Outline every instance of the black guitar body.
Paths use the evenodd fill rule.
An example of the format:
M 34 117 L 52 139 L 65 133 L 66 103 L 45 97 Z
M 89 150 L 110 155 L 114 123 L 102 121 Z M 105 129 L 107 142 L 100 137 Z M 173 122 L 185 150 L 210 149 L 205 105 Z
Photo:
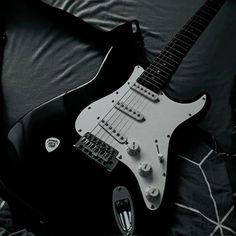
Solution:
M 68 92 L 40 106 L 22 118 L 9 132 L 9 140 L 12 152 L 19 160 L 9 183 L 10 189 L 32 209 L 33 214 L 37 214 L 50 230 L 50 235 L 101 235 L 105 236 L 112 235 L 122 235 L 120 228 L 128 224 L 116 223 L 119 218 L 119 213 L 125 210 L 131 214 L 130 222 L 132 229 L 129 233 L 135 235 L 164 235 L 162 229 L 165 221 L 160 209 L 151 211 L 146 207 L 137 181 L 131 170 L 120 161 L 112 172 L 108 170 L 73 147 L 80 137 L 75 130 L 75 121 L 80 112 L 91 103 L 115 91 L 124 84 L 137 64 L 136 55 L 137 46 L 128 42 L 112 48 L 95 78 L 86 85 Z M 60 140 L 60 144 L 54 151 L 48 152 L 44 145 L 50 137 Z M 122 191 L 121 197 L 116 193 Z
M 9 188 L 29 205 L 33 212 L 46 222 L 51 231 L 49 235 L 146 235 L 167 235 L 165 231 L 167 224 L 166 214 L 171 221 L 171 204 L 167 204 L 170 196 L 174 196 L 174 184 L 167 173 L 167 166 L 174 134 L 176 130 L 186 122 L 202 115 L 202 111 L 206 111 L 209 104 L 208 94 L 203 94 L 189 101 L 177 101 L 170 98 L 163 92 L 184 57 L 207 26 L 223 5 L 225 0 L 207 1 L 196 13 L 150 65 L 137 59 L 144 58 L 140 49 L 141 37 L 136 37 L 141 34 L 136 21 L 124 37 L 118 37 L 120 28 L 111 33 L 114 43 L 108 52 L 97 74 L 91 81 L 48 102 L 35 109 L 16 123 L 9 133 L 11 156 L 17 156 L 19 161 L 8 183 Z M 172 188 L 168 187 L 166 180 L 170 181 Z M 168 173 L 172 171 L 168 163 Z M 207 19 L 201 20 L 207 14 Z M 163 197 L 165 192 L 167 196 Z

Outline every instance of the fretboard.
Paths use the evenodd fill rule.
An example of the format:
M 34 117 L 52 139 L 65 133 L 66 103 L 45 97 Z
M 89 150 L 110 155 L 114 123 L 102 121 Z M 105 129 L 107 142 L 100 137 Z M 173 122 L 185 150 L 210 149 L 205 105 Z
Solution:
M 168 84 L 172 76 L 175 72 L 183 59 L 188 52 L 206 28 L 208 25 L 224 4 L 225 0 L 207 0 L 206 2 L 195 14 L 183 27 L 175 36 L 169 43 L 153 61 L 137 80 L 141 84 L 155 92 L 164 89 Z

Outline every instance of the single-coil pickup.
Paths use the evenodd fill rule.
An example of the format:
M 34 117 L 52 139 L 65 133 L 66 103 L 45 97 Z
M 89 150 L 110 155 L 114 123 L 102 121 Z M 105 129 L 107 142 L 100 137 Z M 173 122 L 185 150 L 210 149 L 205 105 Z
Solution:
M 116 108 L 121 111 L 138 121 L 143 121 L 145 120 L 144 115 L 135 109 L 133 107 L 129 106 L 123 102 L 119 101 L 115 103 L 115 108 Z
M 90 133 L 86 133 L 83 137 L 81 137 L 78 141 L 74 146 L 74 147 L 82 152 L 87 156 L 94 160 L 106 168 L 107 170 L 112 171 L 118 162 L 116 158 L 117 154 L 118 156 L 118 151 L 109 145 Z
M 100 126 L 108 133 L 116 140 L 120 143 L 122 144 L 126 142 L 127 140 L 128 139 L 124 136 L 110 124 L 106 121 L 105 120 L 101 120 L 99 123 Z
M 157 102 L 159 101 L 158 94 L 155 93 L 149 89 L 142 85 L 136 82 L 131 84 L 130 83 L 130 88 L 135 91 L 139 93 L 152 101 Z

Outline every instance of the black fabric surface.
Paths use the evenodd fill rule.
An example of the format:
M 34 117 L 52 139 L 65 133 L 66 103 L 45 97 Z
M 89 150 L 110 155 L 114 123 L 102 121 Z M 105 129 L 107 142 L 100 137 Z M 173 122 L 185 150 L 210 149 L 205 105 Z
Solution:
M 94 56 L 105 53 L 103 46 L 109 44 L 109 36 L 105 37 L 101 36 L 103 33 L 95 29 L 84 26 L 82 21 L 68 14 L 50 7 L 39 1 L 16 1 L 12 0 L 7 2 L 6 10 L 6 29 L 8 37 L 5 49 L 5 54 L 3 67 L 2 90 L 4 98 L 4 126 L 6 134 L 13 124 L 25 114 L 42 103 L 47 101 L 52 98 L 89 80 L 96 72 L 98 68 L 93 62 L 86 68 L 79 66 L 84 59 L 84 54 L 81 54 L 81 49 L 76 45 L 80 45 L 84 50 L 95 51 Z M 82 70 L 84 75 L 79 78 L 75 75 Z M 96 35 L 96 40 L 93 40 L 93 35 Z
M 174 204 L 173 224 L 170 228 L 170 235 L 195 235 L 199 236 L 204 235 L 235 235 L 236 226 L 235 197 L 235 179 L 231 174 L 235 172 L 226 168 L 231 157 L 226 157 L 218 152 L 213 141 L 209 143 L 209 140 L 197 130 L 191 129 L 184 132 L 181 136 L 187 136 L 189 137 L 188 141 L 182 139 L 179 144 L 177 150 L 177 156 L 174 156 L 175 162 L 179 164 L 175 166 L 173 176 L 175 176 L 176 186 L 172 191 L 175 191 Z M 230 166 L 234 169 L 235 165 L 231 162 Z
M 1 40 L 1 46 L 5 44 L 3 59 L 3 71 L 1 81 L 1 142 L 1 173 L 9 186 L 3 195 L 7 202 L 0 214 L 0 234 L 25 236 L 32 235 L 31 231 L 38 235 L 84 235 L 76 230 L 82 227 L 78 222 L 79 207 L 78 203 L 77 174 L 78 165 L 72 165 L 71 156 L 48 159 L 38 153 L 30 144 L 37 135 L 37 129 L 42 126 L 38 131 L 44 131 L 45 127 L 50 130 L 49 120 L 57 122 L 70 110 L 68 122 L 73 126 L 73 120 L 77 114 L 74 105 L 79 102 L 75 98 L 68 101 L 66 111 L 63 103 L 52 100 L 51 103 L 44 103 L 50 100 L 80 86 L 94 77 L 107 51 L 111 45 L 128 41 L 126 32 L 118 29 L 111 32 L 99 29 L 108 27 L 98 27 L 102 22 L 91 13 L 92 24 L 88 25 L 80 18 L 76 16 L 78 12 L 85 16 L 89 16 L 83 8 L 90 1 L 85 1 L 79 12 L 77 8 L 71 7 L 72 1 L 44 1 L 63 10 L 58 10 L 39 1 L 21 0 L 9 0 L 2 10 L 6 13 L 5 22 L 7 40 Z M 213 96 L 214 104 L 210 114 L 203 122 L 203 127 L 211 133 L 216 134 L 216 143 L 210 145 L 196 130 L 190 130 L 185 133 L 180 133 L 176 137 L 179 142 L 178 149 L 174 144 L 170 170 L 170 183 L 166 191 L 167 196 L 160 212 L 164 216 L 159 223 L 168 235 L 204 236 L 213 235 L 236 235 L 236 217 L 233 203 L 236 197 L 235 153 L 226 153 L 226 150 L 235 150 L 236 143 L 231 145 L 232 116 L 229 101 L 231 87 L 233 83 L 231 76 L 234 72 L 234 47 L 222 60 L 222 65 L 228 68 L 224 70 L 219 66 L 220 60 L 213 60 L 215 54 L 214 49 L 223 50 L 217 47 L 222 41 L 227 39 L 227 34 L 219 35 L 213 26 L 202 39 L 203 47 L 199 44 L 188 56 L 175 76 L 169 89 L 170 93 L 186 96 L 198 92 L 199 88 L 208 88 Z M 152 37 L 158 39 L 158 50 L 162 48 L 171 35 L 168 30 L 174 29 L 175 24 L 166 24 L 171 22 L 165 10 L 174 3 L 166 2 L 165 7 L 155 4 L 152 9 L 158 8 L 164 17 L 160 19 L 160 30 L 153 27 L 147 32 L 147 27 L 143 21 L 141 27 L 144 36 L 144 41 L 148 39 L 148 55 L 150 59 L 155 47 L 151 45 Z M 235 6 L 231 0 L 213 24 L 224 30 L 224 18 L 229 28 L 229 22 L 234 23 L 229 6 Z M 147 64 L 140 46 L 138 54 L 134 56 L 140 64 Z M 201 64 L 207 53 L 213 61 Z M 105 16 L 110 28 L 114 27 L 111 18 Z M 147 17 L 147 22 L 156 22 L 156 18 Z M 186 19 L 176 19 L 176 26 Z M 223 144 L 223 150 L 217 147 L 218 141 Z M 108 5 L 112 10 L 115 5 L 114 1 Z M 5 152 L 7 140 L 9 145 L 8 153 Z M 215 39 L 207 39 L 211 32 Z M 68 131 L 66 126 L 60 126 L 60 129 Z M 91 8 L 95 13 L 101 8 Z M 214 44 L 212 52 L 208 44 Z M 170 8 L 173 14 L 177 10 Z M 114 14 L 114 19 L 121 20 Z M 229 41 L 233 41 L 233 34 Z M 225 14 L 229 12 L 228 19 Z M 61 198 L 68 200 L 62 202 Z M 59 192 L 63 187 L 63 193 Z M 92 6 L 96 3 L 91 1 Z M 107 4 L 101 2 L 102 6 Z M 146 13 L 150 11 L 143 9 Z M 119 69 L 116 74 L 121 73 Z M 190 82 L 184 84 L 185 80 Z M 57 166 L 53 169 L 55 162 Z M 48 184 L 46 189 L 44 183 Z

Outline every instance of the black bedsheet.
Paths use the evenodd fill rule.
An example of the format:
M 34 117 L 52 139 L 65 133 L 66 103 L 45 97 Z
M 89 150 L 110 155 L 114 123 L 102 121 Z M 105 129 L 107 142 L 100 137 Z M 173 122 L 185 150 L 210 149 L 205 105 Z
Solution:
M 68 208 L 68 211 L 64 210 L 62 216 L 58 215 L 57 221 L 49 221 L 49 226 L 40 224 L 42 214 L 37 215 L 37 201 L 43 200 L 39 205 L 46 205 L 42 212 L 51 214 L 47 200 L 48 196 L 52 202 L 60 186 L 55 187 L 55 192 L 40 198 L 40 189 L 47 180 L 52 184 L 56 183 L 56 176 L 50 179 L 51 174 L 56 174 L 63 181 L 62 175 L 64 159 L 60 157 L 58 169 L 53 172 L 49 168 L 53 163 L 43 158 L 36 167 L 29 158 L 34 155 L 25 135 L 30 133 L 30 140 L 36 137 L 32 127 L 26 125 L 25 121 L 36 125 L 47 123 L 47 116 L 54 115 L 57 110 L 49 109 L 47 114 L 38 115 L 39 110 L 51 105 L 54 107 L 55 101 L 46 102 L 59 96 L 59 101 L 63 94 L 87 82 L 94 77 L 109 47 L 116 39 L 103 31 L 108 31 L 129 20 L 138 19 L 141 28 L 146 56 L 149 61 L 160 51 L 193 13 L 204 1 L 185 0 L 171 1 L 119 1 L 80 1 L 62 0 L 24 1 L 8 0 L 3 7 L 5 27 L 3 31 L 7 36 L 4 49 L 1 79 L 1 140 L 2 173 L 10 192 L 3 189 L 3 199 L 0 204 L 0 235 L 31 235 L 31 231 L 37 235 L 54 235 L 65 234 L 83 235 L 75 230 L 81 228 L 76 224 L 79 212 L 75 197 L 69 197 L 74 194 L 73 184 L 76 180 L 73 174 L 68 176 L 74 179 L 65 189 L 64 193 L 68 200 L 65 204 L 55 199 L 54 214 L 60 212 L 60 207 Z M 161 210 L 163 227 L 167 224 L 166 235 L 206 236 L 215 235 L 236 235 L 236 216 L 235 212 L 236 184 L 235 138 L 233 136 L 234 132 L 235 93 L 233 89 L 236 72 L 236 17 L 235 13 L 236 5 L 235 1 L 229 0 L 225 4 L 212 23 L 183 61 L 167 89 L 168 93 L 175 98 L 184 99 L 191 97 L 205 90 L 211 95 L 212 104 L 206 116 L 196 124 L 197 129 L 181 130 L 175 138 L 179 141 L 178 145 L 173 145 L 170 173 L 170 183 L 167 187 L 166 199 Z M 198 127 L 210 136 L 210 143 L 198 132 Z M 38 175 L 25 171 L 32 165 Z M 92 28 L 91 32 L 84 24 L 81 19 L 89 23 Z M 68 174 L 72 167 L 67 161 Z M 40 179 L 43 171 L 45 171 L 45 177 Z M 94 38 L 93 31 L 100 37 Z M 32 183 L 27 182 L 32 175 Z M 19 196 L 23 198 L 23 202 L 19 201 Z M 13 208 L 8 208 L 7 201 Z M 23 155 L 18 152 L 24 149 Z M 38 185 L 32 184 L 35 179 Z M 17 225 L 12 224 L 13 218 Z M 73 206 L 77 211 L 73 213 Z M 74 217 L 71 221 L 67 218 Z M 100 35 L 99 29 L 103 30 Z

